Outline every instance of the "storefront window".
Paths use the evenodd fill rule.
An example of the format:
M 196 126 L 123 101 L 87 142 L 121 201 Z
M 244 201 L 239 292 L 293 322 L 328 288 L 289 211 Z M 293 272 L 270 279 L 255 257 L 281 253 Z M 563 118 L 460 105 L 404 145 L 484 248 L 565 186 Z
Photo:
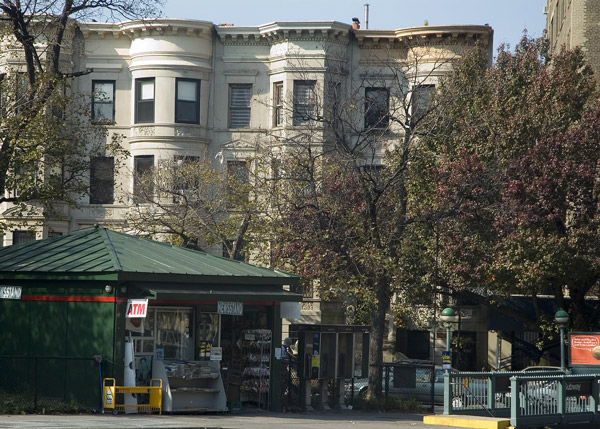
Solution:
M 198 355 L 199 359 L 204 360 L 210 359 L 211 348 L 218 345 L 219 317 L 217 314 L 205 313 L 200 313 L 197 318 L 197 332 Z
M 162 354 L 165 360 L 175 359 L 180 360 L 194 360 L 193 339 L 191 328 L 192 326 L 192 309 L 164 309 L 158 308 L 156 311 L 156 346 L 157 356 Z
M 155 356 L 160 359 L 169 360 L 194 360 L 194 347 L 192 327 L 193 323 L 193 310 L 189 308 L 181 308 L 160 307 L 149 309 L 146 319 L 128 319 L 126 329 L 130 331 L 135 343 L 135 356 L 146 355 Z

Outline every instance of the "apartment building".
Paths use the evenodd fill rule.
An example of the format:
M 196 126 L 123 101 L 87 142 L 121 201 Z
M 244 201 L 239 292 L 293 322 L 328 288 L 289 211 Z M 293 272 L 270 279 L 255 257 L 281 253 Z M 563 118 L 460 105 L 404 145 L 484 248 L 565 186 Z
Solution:
M 82 50 L 70 52 L 72 68 L 93 70 L 75 81 L 73 90 L 90 97 L 92 120 L 107 124 L 109 140 L 115 134 L 126 136 L 121 143 L 130 156 L 122 165 L 109 156 L 94 158 L 91 163 L 89 195 L 81 196 L 77 208 L 63 204 L 52 218 L 18 219 L 11 217 L 11 206 L 5 203 L 0 209 L 6 222 L 30 221 L 36 232 L 21 226 L 4 233 L 3 246 L 61 234 L 98 224 L 114 229 L 126 229 L 127 212 L 136 205 L 136 174 L 188 157 L 211 160 L 217 169 L 235 169 L 252 156 L 256 141 L 267 131 L 289 136 L 305 126 L 301 112 L 311 103 L 321 104 L 316 109 L 327 110 L 327 97 L 313 98 L 314 92 L 324 94 L 329 87 L 342 84 L 347 92 L 359 93 L 367 102 L 357 107 L 357 114 L 365 116 L 365 126 L 373 125 L 386 116 L 392 95 L 386 87 L 396 78 L 389 71 L 389 58 L 404 65 L 403 85 L 428 91 L 434 88 L 438 79 L 450 70 L 451 64 L 467 50 L 477 46 L 486 52 L 491 63 L 493 30 L 488 26 L 428 26 L 388 30 L 365 29 L 339 22 L 276 22 L 250 27 L 180 19 L 158 19 L 151 21 L 132 21 L 117 23 L 79 23 L 73 37 L 79 39 Z M 307 296 L 302 312 L 308 322 L 341 323 L 339 311 L 326 318 L 317 300 Z M 390 141 L 398 141 L 403 129 L 393 129 L 387 135 Z M 367 106 L 377 104 L 377 108 L 367 113 Z
M 587 60 L 597 75 L 600 71 L 600 3 L 594 0 L 548 0 L 544 11 L 546 15 L 546 28 L 550 53 L 559 52 L 563 47 L 570 49 L 579 46 L 586 52 Z

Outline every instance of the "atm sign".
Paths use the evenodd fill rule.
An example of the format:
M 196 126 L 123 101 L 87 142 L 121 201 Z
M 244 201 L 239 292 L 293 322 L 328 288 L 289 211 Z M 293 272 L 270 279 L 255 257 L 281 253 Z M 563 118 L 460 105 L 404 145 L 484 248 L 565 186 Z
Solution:
M 148 303 L 148 299 L 131 299 L 127 301 L 126 318 L 145 318 L 147 313 Z

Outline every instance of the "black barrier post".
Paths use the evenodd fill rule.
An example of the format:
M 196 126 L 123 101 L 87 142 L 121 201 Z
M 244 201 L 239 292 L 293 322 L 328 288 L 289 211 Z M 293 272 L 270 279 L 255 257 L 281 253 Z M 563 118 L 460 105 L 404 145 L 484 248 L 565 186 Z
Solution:
M 38 390 L 38 358 L 34 356 L 34 410 L 38 411 L 37 410 L 38 394 L 37 388 Z
M 430 412 L 434 413 L 435 392 L 435 386 L 436 376 L 435 365 L 433 362 L 430 368 L 430 397 L 431 399 Z

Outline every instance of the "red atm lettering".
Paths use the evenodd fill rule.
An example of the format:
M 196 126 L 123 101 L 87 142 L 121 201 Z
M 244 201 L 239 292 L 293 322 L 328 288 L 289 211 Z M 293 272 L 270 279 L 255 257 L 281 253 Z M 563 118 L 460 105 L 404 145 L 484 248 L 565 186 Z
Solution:
M 145 312 L 145 304 L 137 303 L 133 303 L 129 306 L 129 310 L 127 315 L 130 316 L 143 315 Z

